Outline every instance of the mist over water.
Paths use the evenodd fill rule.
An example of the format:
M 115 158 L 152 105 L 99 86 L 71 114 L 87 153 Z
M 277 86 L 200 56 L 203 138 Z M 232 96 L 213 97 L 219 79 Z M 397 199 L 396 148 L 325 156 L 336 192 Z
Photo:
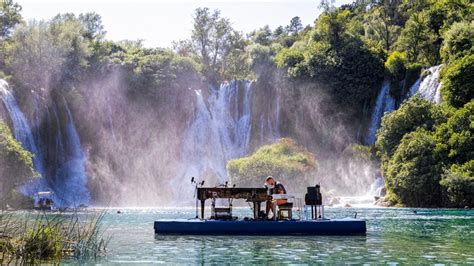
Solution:
M 309 180 L 288 184 L 300 192 L 307 186 L 320 183 L 329 195 L 363 198 L 367 201 L 380 193 L 383 183 L 376 163 L 353 152 L 348 145 L 357 141 L 351 132 L 352 128 L 343 122 L 342 114 L 330 113 L 328 107 L 331 102 L 322 91 L 302 84 L 297 86 L 298 97 L 281 93 L 279 87 L 290 86 L 286 81 L 274 80 L 274 88 L 257 81 L 238 81 L 224 82 L 216 87 L 201 84 L 180 90 L 170 89 L 166 97 L 156 104 L 130 97 L 129 90 L 120 71 L 111 71 L 109 75 L 85 82 L 77 91 L 86 97 L 79 98 L 68 96 L 55 101 L 45 101 L 43 97 L 36 97 L 31 120 L 32 128 L 18 105 L 6 82 L 2 81 L 2 99 L 11 120 L 15 137 L 22 142 L 25 148 L 35 154 L 34 161 L 35 168 L 42 178 L 35 182 L 36 189 L 25 193 L 30 194 L 40 190 L 53 190 L 63 206 L 95 205 L 110 206 L 143 206 L 192 205 L 193 187 L 189 182 L 192 176 L 199 180 L 205 180 L 207 186 L 217 186 L 229 181 L 226 169 L 227 160 L 249 155 L 262 145 L 271 143 L 281 137 L 291 137 L 317 155 L 318 167 Z M 383 114 L 396 110 L 396 101 L 390 94 L 390 84 L 386 79 L 381 86 L 371 114 L 365 142 L 373 145 Z M 439 65 L 428 69 L 430 74 L 417 80 L 407 94 L 407 98 L 417 93 L 426 97 L 439 94 Z
M 196 108 L 194 118 L 186 131 L 183 143 L 182 156 L 183 166 L 185 170 L 184 177 L 196 176 L 207 180 L 211 186 L 222 184 L 230 179 L 227 175 L 226 164 L 228 160 L 241 157 L 248 154 L 251 135 L 252 119 L 250 98 L 252 85 L 252 81 L 243 81 L 241 82 L 234 81 L 221 84 L 218 89 L 210 89 L 207 102 L 201 90 L 196 90 Z

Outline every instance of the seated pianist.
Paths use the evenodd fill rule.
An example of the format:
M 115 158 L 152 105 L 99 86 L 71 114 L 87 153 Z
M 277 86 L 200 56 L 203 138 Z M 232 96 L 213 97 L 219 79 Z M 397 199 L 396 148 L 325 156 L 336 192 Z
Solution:
M 264 187 L 267 189 L 267 195 L 270 196 L 276 194 L 286 194 L 286 190 L 284 186 L 279 182 L 275 180 L 272 176 L 268 176 L 265 181 Z M 266 214 L 268 219 L 270 219 L 269 214 L 271 209 L 274 217 L 276 217 L 276 206 L 278 205 L 282 205 L 287 203 L 287 199 L 272 199 L 269 197 L 269 200 L 267 200 L 266 205 Z

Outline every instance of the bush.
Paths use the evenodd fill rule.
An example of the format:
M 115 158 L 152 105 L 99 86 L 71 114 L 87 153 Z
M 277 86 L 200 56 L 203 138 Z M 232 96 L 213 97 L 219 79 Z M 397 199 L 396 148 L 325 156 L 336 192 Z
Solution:
M 274 176 L 279 180 L 290 181 L 286 184 L 299 184 L 304 179 L 305 175 L 316 169 L 316 161 L 314 155 L 304 148 L 299 146 L 292 140 L 287 138 L 284 138 L 273 144 L 262 146 L 250 156 L 229 161 L 227 165 L 227 168 L 232 181 L 240 186 L 258 186 L 262 184 L 265 178 L 270 175 Z
M 442 77 L 442 96 L 444 101 L 453 106 L 458 108 L 462 106 L 473 99 L 474 93 L 474 54 L 472 54 L 459 59 L 454 61 L 447 65 L 447 67 L 443 68 Z
M 441 206 L 442 202 L 440 185 L 439 184 L 442 167 L 438 153 L 435 151 L 436 145 L 436 140 L 430 133 L 423 129 L 419 129 L 404 136 L 387 165 L 384 177 L 385 177 L 387 189 L 396 202 L 408 206 L 421 206 L 425 207 L 436 206 Z
M 467 206 L 472 207 L 474 206 L 474 160 L 471 160 L 462 165 L 456 164 L 452 165 L 450 169 L 445 172 L 440 183 L 446 190 L 449 202 L 453 207 L 463 207 Z

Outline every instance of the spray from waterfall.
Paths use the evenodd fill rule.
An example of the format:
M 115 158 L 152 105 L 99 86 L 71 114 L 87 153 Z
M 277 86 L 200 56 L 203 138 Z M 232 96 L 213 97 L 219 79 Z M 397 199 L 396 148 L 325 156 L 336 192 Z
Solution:
M 247 155 L 249 147 L 251 130 L 251 105 L 250 101 L 251 81 L 233 81 L 224 83 L 217 89 L 210 89 L 210 94 L 207 100 L 207 103 L 201 90 L 196 90 L 196 108 L 194 118 L 186 131 L 182 154 L 182 159 L 185 169 L 185 177 L 195 176 L 206 179 L 210 182 L 215 182 L 208 185 L 222 184 L 228 180 L 226 168 L 226 164 L 228 160 Z
M 60 199 L 61 206 L 76 207 L 83 205 L 88 205 L 90 202 L 90 194 L 87 187 L 87 177 L 85 169 L 85 161 L 86 159 L 82 149 L 79 136 L 70 110 L 66 101 L 65 102 L 65 107 L 67 115 L 66 136 L 66 159 L 56 172 L 56 175 L 54 179 L 53 187 L 57 195 Z

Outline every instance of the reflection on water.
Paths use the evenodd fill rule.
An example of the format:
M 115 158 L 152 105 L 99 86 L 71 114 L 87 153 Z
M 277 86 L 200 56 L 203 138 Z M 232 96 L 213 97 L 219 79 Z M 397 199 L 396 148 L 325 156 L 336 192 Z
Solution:
M 194 208 L 183 209 L 161 208 L 159 209 L 124 209 L 120 215 L 111 209 L 104 220 L 104 225 L 113 236 L 107 257 L 95 262 L 104 263 L 185 263 L 189 264 L 206 263 L 305 263 L 388 263 L 433 264 L 440 263 L 451 264 L 455 263 L 474 264 L 474 210 L 418 209 L 416 215 L 412 209 L 366 208 L 326 208 L 326 216 L 330 218 L 342 218 L 353 215 L 356 210 L 359 217 L 367 220 L 367 236 L 206 236 L 159 236 L 154 234 L 152 222 L 156 219 L 183 218 L 194 217 Z M 239 208 L 234 211 L 241 216 L 249 216 L 250 212 L 245 208 Z

